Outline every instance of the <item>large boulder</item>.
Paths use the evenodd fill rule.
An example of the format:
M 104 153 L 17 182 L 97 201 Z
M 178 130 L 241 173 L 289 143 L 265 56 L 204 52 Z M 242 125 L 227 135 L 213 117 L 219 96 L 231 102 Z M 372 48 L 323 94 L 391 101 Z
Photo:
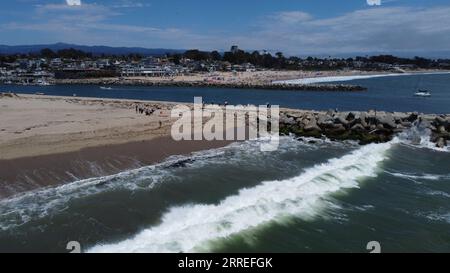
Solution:
M 436 125 L 441 126 L 439 125 L 443 125 L 445 126 L 447 122 L 447 119 L 446 121 L 445 117 L 440 116 L 436 116 L 435 119 L 435 121 Z
M 304 117 L 305 116 L 301 113 L 297 112 L 288 112 L 287 111 L 286 116 L 294 119 L 300 119 Z
M 366 121 L 367 116 L 366 113 L 361 113 L 360 116 L 360 123 L 363 127 L 367 129 L 369 126 L 369 125 Z
M 383 125 L 386 128 L 391 129 L 395 129 L 397 126 L 394 118 L 392 114 L 391 113 L 387 113 L 383 115 L 382 115 L 379 117 L 378 118 L 379 123 Z
M 280 122 L 281 124 L 290 125 L 295 125 L 296 123 L 295 119 L 293 117 L 281 116 L 280 118 Z
M 361 124 L 358 123 L 356 124 L 355 125 L 351 127 L 351 131 L 358 132 L 362 132 L 366 131 L 365 127 Z
M 347 131 L 347 130 L 344 126 L 343 124 L 334 124 L 330 131 L 335 134 L 341 134 Z
M 345 126 L 348 126 L 349 123 L 346 118 L 346 115 L 341 113 L 342 114 L 337 115 L 334 120 L 335 123 L 337 124 L 341 124 Z
M 439 132 L 441 134 L 446 134 L 447 132 L 444 126 L 442 125 L 437 128 L 437 132 Z
M 316 120 L 314 116 L 310 116 L 309 119 L 309 121 L 305 122 L 304 130 L 307 131 L 314 131 L 321 132 L 322 130 L 318 125 Z
M 334 124 L 334 118 L 331 116 L 327 114 L 319 114 L 317 120 L 317 124 L 322 127 L 328 127 Z

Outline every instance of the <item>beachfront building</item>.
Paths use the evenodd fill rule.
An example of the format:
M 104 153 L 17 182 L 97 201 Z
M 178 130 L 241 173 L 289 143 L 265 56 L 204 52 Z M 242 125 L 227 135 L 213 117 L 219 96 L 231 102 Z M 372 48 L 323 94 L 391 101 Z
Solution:
M 176 70 L 171 69 L 170 67 L 156 66 L 135 66 L 127 65 L 122 68 L 121 75 L 123 77 L 157 77 L 172 76 L 178 74 Z

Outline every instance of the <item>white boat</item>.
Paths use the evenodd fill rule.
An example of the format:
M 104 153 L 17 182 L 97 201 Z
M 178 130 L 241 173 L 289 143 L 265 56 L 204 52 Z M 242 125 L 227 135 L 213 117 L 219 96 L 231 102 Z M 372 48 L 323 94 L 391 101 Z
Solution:
M 101 86 L 100 89 L 105 90 L 112 90 L 112 87 L 107 87 Z
M 431 95 L 432 94 L 428 91 L 424 90 L 420 90 L 414 94 L 414 96 L 419 97 L 430 97 Z
M 40 79 L 37 81 L 37 85 L 42 86 L 50 86 L 51 84 L 44 79 Z

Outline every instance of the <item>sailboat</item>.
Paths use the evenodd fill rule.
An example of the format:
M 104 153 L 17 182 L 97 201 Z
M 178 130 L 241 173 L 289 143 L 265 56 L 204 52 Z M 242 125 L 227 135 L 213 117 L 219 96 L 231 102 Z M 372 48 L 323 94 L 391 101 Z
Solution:
M 414 93 L 414 96 L 419 97 L 429 97 L 431 96 L 431 92 L 428 90 L 422 89 L 418 89 L 418 88 L 421 84 L 423 79 L 423 77 L 422 75 L 419 79 L 419 81 L 417 85 L 417 86 L 418 91 Z

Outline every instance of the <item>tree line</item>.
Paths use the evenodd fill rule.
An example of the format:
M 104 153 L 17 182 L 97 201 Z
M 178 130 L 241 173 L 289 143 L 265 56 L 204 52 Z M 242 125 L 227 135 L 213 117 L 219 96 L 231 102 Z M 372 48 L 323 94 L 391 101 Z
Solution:
M 249 63 L 259 68 L 293 70 L 302 69 L 306 70 L 310 69 L 313 70 L 338 69 L 348 67 L 356 67 L 356 62 L 362 68 L 370 68 L 379 63 L 395 65 L 413 65 L 419 68 L 436 68 L 442 63 L 450 63 L 450 60 L 444 59 L 434 60 L 420 57 L 408 58 L 402 58 L 389 55 L 385 55 L 348 58 L 326 58 L 308 57 L 303 59 L 295 56 L 285 57 L 282 52 L 278 52 L 273 55 L 269 53 L 262 53 L 258 51 L 249 52 L 242 50 L 230 51 L 222 53 L 215 51 L 203 51 L 196 49 L 188 50 L 181 54 L 166 54 L 166 57 L 175 64 L 180 64 L 183 59 L 188 59 L 200 62 L 212 63 L 217 62 L 227 62 L 233 65 L 240 65 L 245 63 Z M 71 48 L 54 51 L 46 47 L 39 52 L 26 54 L 0 55 L 0 63 L 12 63 L 19 59 L 40 58 L 52 59 L 55 58 L 79 60 L 106 58 L 110 58 L 121 59 L 127 61 L 138 61 L 146 57 L 139 54 L 117 55 L 110 55 L 104 54 L 98 55 Z

